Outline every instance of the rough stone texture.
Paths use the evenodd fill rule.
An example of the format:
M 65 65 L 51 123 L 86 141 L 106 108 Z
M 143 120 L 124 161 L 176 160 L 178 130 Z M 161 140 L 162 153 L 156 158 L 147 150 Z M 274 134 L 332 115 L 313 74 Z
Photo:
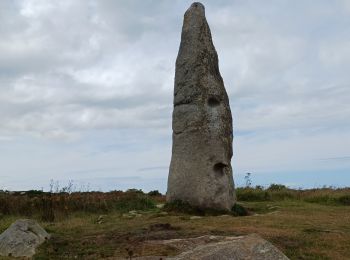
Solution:
M 225 260 L 239 260 L 243 259 L 245 260 L 249 259 L 270 260 L 287 260 L 288 258 L 279 250 L 269 242 L 259 237 L 258 235 L 253 234 L 248 236 L 240 237 L 227 237 L 224 241 L 213 243 L 200 245 L 190 250 L 186 251 L 175 257 L 166 259 L 179 260 L 189 260 L 193 259 L 210 260 L 214 260 L 218 259 Z
M 219 259 L 222 260 L 226 259 L 235 260 L 246 260 L 250 259 L 253 260 L 257 259 L 262 260 L 289 260 L 283 253 L 270 243 L 255 234 L 237 237 L 217 236 L 204 236 L 193 238 L 152 241 L 148 241 L 147 243 L 156 244 L 161 244 L 183 252 L 178 255 L 173 257 L 159 256 L 136 257 L 135 259 L 144 260 L 144 259 L 151 260 L 161 259 L 178 260 L 215 260 Z
M 204 6 L 200 3 L 193 3 L 185 13 L 182 31 L 180 48 L 176 62 L 173 120 L 173 141 L 172 154 L 168 182 L 167 201 L 181 200 L 188 202 L 194 206 L 202 208 L 208 208 L 224 210 L 230 210 L 235 202 L 234 186 L 231 166 L 232 148 L 232 118 L 228 98 L 218 66 L 218 57 L 212 41 L 210 29 L 206 20 Z
M 22 219 L 15 222 L 6 230 L 0 235 L 0 255 L 3 256 L 26 257 L 32 257 L 35 253 L 35 249 L 46 240 L 50 238 L 50 236 L 38 223 L 33 220 L 26 219 Z

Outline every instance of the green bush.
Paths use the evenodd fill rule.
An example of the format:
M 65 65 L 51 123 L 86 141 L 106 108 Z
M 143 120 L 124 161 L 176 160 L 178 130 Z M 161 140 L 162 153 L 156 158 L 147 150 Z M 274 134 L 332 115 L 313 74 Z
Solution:
M 158 190 L 154 190 L 147 193 L 149 194 L 147 195 L 152 196 L 162 196 L 162 195 Z
M 278 189 L 280 190 L 265 191 L 268 193 L 271 200 L 276 201 L 290 199 L 288 200 L 294 199 L 296 198 L 295 194 L 292 190 L 286 189 Z
M 236 204 L 232 207 L 232 211 L 231 209 L 233 215 L 236 216 L 245 216 L 249 215 L 249 214 L 248 210 L 241 205 L 237 203 L 234 203 Z
M 288 188 L 284 185 L 278 184 L 271 184 L 268 188 L 267 190 L 274 191 L 279 191 L 287 189 Z
M 268 192 L 261 189 L 247 188 L 237 188 L 236 191 L 237 200 L 240 201 L 266 201 L 270 200 L 270 195 Z
M 29 190 L 25 192 L 25 195 L 30 196 L 28 197 L 33 197 L 45 194 L 42 190 Z
M 147 196 L 139 194 L 133 194 L 129 196 L 122 197 L 115 202 L 114 207 L 117 211 L 123 212 L 127 212 L 133 210 L 145 210 L 152 209 L 156 208 L 156 203 Z
M 137 189 L 133 188 L 131 189 L 129 189 L 125 192 L 128 193 L 133 193 L 144 194 L 144 193 L 141 189 Z
M 350 206 L 350 195 L 345 195 L 341 196 L 337 199 L 340 204 Z
M 315 196 L 306 197 L 304 200 L 304 201 L 312 203 L 325 204 L 334 204 L 335 202 L 335 198 L 330 197 L 330 195 L 317 195 Z

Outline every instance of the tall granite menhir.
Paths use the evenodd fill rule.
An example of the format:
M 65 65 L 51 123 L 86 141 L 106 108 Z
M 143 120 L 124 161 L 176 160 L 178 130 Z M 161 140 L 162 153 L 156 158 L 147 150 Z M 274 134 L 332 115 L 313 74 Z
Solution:
M 228 98 L 218 66 L 218 57 L 212 41 L 210 29 L 205 17 L 205 7 L 200 3 L 193 3 L 185 13 L 182 31 L 180 48 L 176 62 L 173 120 L 173 140 L 172 155 L 168 180 L 167 201 L 181 200 L 199 208 L 207 208 L 223 210 L 230 210 L 235 202 L 234 184 L 231 165 L 232 151 L 232 118 Z

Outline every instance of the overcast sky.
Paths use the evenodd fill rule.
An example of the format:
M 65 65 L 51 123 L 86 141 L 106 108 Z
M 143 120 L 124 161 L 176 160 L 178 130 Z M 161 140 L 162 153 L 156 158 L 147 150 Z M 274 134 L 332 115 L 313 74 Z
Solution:
M 0 0 L 0 189 L 18 190 L 48 188 L 51 179 L 57 180 L 63 185 L 73 179 L 77 189 L 96 189 L 105 190 L 135 188 L 165 191 L 171 152 L 171 122 L 175 61 L 179 46 L 183 15 L 191 1 L 117 0 L 30 0 L 24 1 Z M 350 1 L 303 0 L 229 1 L 203 1 L 219 58 L 220 68 L 230 100 L 234 123 L 234 149 L 233 168 L 236 185 L 243 185 L 245 172 L 251 172 L 253 185 L 267 185 L 272 182 L 285 184 L 294 187 L 318 187 L 323 185 L 350 186 Z

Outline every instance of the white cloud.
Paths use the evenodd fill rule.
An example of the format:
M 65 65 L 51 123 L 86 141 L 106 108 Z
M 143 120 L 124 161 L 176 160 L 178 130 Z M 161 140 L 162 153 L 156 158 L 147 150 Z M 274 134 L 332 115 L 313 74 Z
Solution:
M 14 151 L 10 153 L 0 149 L 1 171 L 20 176 L 42 172 L 41 178 L 52 166 L 58 170 L 46 176 L 68 178 L 70 174 L 66 169 L 99 169 L 101 165 L 120 166 L 118 173 L 109 172 L 103 177 L 145 174 L 137 172 L 137 168 L 149 168 L 167 165 L 170 157 L 171 119 L 174 66 L 180 40 L 182 16 L 191 1 L 156 2 L 152 1 L 56 1 L 24 0 L 0 2 L 0 144 L 11 144 L 21 150 L 32 151 L 39 142 L 42 150 L 28 154 L 28 159 Z M 243 171 L 247 168 L 284 170 L 300 159 L 304 168 L 309 168 L 308 163 L 320 168 L 326 166 L 302 159 L 314 151 L 312 158 L 350 155 L 349 148 L 340 147 L 349 130 L 350 102 L 349 74 L 350 52 L 347 44 L 350 40 L 349 18 L 346 7 L 348 1 L 337 1 L 334 5 L 327 1 L 314 2 L 276 1 L 271 0 L 263 3 L 259 1 L 205 1 L 207 16 L 219 56 L 221 70 L 230 99 L 234 119 L 235 149 L 237 153 L 236 170 Z M 118 139 L 118 146 L 111 146 L 116 152 L 102 159 L 85 160 L 85 150 L 97 149 L 96 154 Z M 139 142 L 141 150 L 152 145 L 152 152 L 145 152 L 135 149 L 123 157 L 123 152 Z M 56 157 L 55 162 L 41 162 L 45 151 Z M 76 145 L 80 150 L 70 154 L 71 145 Z M 316 145 L 324 140 L 329 149 Z M 21 161 L 26 167 L 17 167 L 17 161 Z M 142 143 L 146 137 L 154 143 Z M 111 130 L 108 139 L 101 137 Z M 128 170 L 129 164 L 136 166 Z
M 346 38 L 338 39 L 335 41 L 327 42 L 320 46 L 319 49 L 319 53 L 320 59 L 324 66 L 328 69 L 332 69 L 337 66 L 343 66 L 350 63 L 350 37 Z

